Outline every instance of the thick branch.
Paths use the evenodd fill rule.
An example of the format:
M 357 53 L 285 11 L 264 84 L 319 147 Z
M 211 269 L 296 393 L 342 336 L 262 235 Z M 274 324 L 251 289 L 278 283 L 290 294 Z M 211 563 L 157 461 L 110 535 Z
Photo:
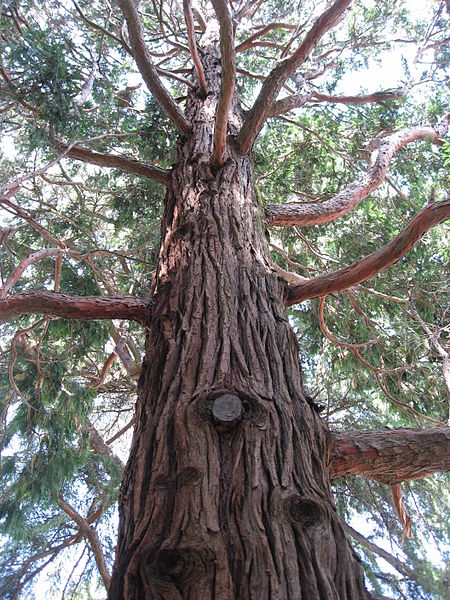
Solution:
M 207 93 L 207 86 L 203 68 L 198 52 L 195 37 L 195 35 L 191 0 L 183 0 L 184 15 L 187 28 L 189 47 L 193 61 L 201 94 L 206 97 Z
M 0 325 L 18 316 L 29 314 L 39 314 L 70 319 L 90 320 L 99 319 L 124 319 L 133 320 L 145 324 L 148 320 L 150 312 L 150 306 L 146 300 L 129 296 L 121 297 L 80 297 L 51 292 L 31 292 L 11 296 L 0 300 Z
M 336 0 L 331 7 L 320 16 L 292 56 L 280 62 L 270 73 L 263 84 L 261 91 L 252 108 L 248 113 L 237 139 L 240 150 L 243 154 L 249 152 L 270 110 L 287 78 L 305 61 L 320 39 L 324 34 L 337 24 L 343 13 L 351 3 L 351 0 Z
M 450 470 L 450 426 L 432 429 L 414 430 L 403 429 L 373 432 L 348 432 L 332 434 L 330 477 L 357 475 L 391 485 L 396 485 L 404 481 L 422 478 L 437 472 Z
M 172 120 L 179 133 L 185 134 L 191 129 L 191 125 L 177 105 L 172 97 L 161 81 L 153 64 L 150 53 L 145 43 L 143 29 L 139 14 L 135 4 L 133 0 L 118 0 L 118 3 L 123 13 L 127 23 L 132 53 L 141 74 L 148 88 L 159 104 Z
M 351 96 L 333 96 L 314 91 L 308 94 L 297 94 L 287 97 L 275 102 L 271 108 L 268 116 L 273 117 L 283 114 L 291 110 L 302 106 L 307 103 L 318 103 L 325 102 L 337 104 L 354 104 L 377 103 L 393 101 L 403 98 L 409 88 L 403 87 L 396 90 L 379 91 L 370 94 Z
M 98 535 L 94 528 L 90 526 L 88 521 L 77 512 L 73 507 L 63 500 L 61 496 L 58 496 L 57 500 L 58 504 L 62 509 L 78 526 L 83 536 L 87 538 L 94 555 L 96 563 L 106 589 L 108 590 L 110 583 L 110 575 L 107 568 L 103 552 Z
M 313 278 L 306 282 L 290 288 L 288 293 L 287 306 L 309 299 L 344 290 L 361 283 L 393 264 L 408 252 L 417 241 L 432 227 L 444 221 L 450 217 L 450 199 L 446 201 L 430 204 L 413 218 L 403 231 L 390 242 L 375 252 L 343 269 Z
M 77 146 L 71 147 L 56 139 L 54 143 L 59 150 L 67 150 L 66 156 L 87 163 L 110 168 L 114 168 L 140 176 L 152 179 L 164 184 L 167 184 L 170 178 L 170 172 L 168 171 L 140 161 L 124 157 L 102 153 Z
M 409 579 L 415 581 L 420 585 L 420 581 L 414 570 L 409 567 L 397 558 L 372 542 L 366 538 L 347 524 L 342 523 L 344 530 L 353 538 L 363 546 L 376 554 L 385 560 L 400 573 Z
M 402 130 L 385 138 L 373 140 L 379 147 L 372 157 L 372 165 L 367 173 L 360 182 L 350 184 L 340 192 L 331 198 L 321 203 L 309 204 L 292 203 L 277 205 L 270 205 L 266 207 L 266 215 L 268 226 L 308 226 L 328 223 L 348 213 L 361 201 L 381 185 L 385 178 L 390 163 L 393 157 L 398 150 L 408 144 L 420 140 L 428 140 L 436 142 L 444 135 L 448 129 L 449 115 L 436 128 L 426 127 L 417 127 Z
M 222 166 L 224 162 L 224 156 L 226 145 L 227 127 L 230 109 L 236 82 L 234 40 L 234 33 L 232 21 L 228 6 L 227 0 L 211 0 L 218 19 L 220 27 L 220 41 L 222 72 L 220 93 L 216 108 L 215 118 L 214 133 L 213 163 L 217 166 Z

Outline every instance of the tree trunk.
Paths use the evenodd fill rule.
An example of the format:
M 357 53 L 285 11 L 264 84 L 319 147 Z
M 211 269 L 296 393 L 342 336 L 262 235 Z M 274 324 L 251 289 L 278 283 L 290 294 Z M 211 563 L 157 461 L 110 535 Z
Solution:
M 109 593 L 110 600 L 245 599 L 297 600 L 368 598 L 359 562 L 346 538 L 335 511 L 328 479 L 329 435 L 303 393 L 297 343 L 285 314 L 283 285 L 272 270 L 264 232 L 262 211 L 253 188 L 251 159 L 240 155 L 229 136 L 225 165 L 215 173 L 212 168 L 214 113 L 220 81 L 220 65 L 217 51 L 211 46 L 202 54 L 210 94 L 205 100 L 191 92 L 185 113 L 192 124 L 192 132 L 179 140 L 176 160 L 165 202 L 160 258 L 152 298 L 152 318 L 148 328 L 145 359 L 140 380 L 135 432 L 121 492 L 119 537 L 116 561 Z M 230 134 L 236 134 L 242 119 L 235 99 L 229 125 Z

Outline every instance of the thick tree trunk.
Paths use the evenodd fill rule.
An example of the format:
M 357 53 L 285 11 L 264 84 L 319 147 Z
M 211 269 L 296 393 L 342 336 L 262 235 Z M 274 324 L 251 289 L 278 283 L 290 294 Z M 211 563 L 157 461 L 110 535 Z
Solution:
M 191 93 L 186 112 L 193 131 L 179 141 L 176 162 L 167 194 L 159 265 L 152 298 L 152 312 L 141 379 L 133 444 L 121 491 L 119 537 L 116 562 L 109 592 L 109 600 L 246 599 L 296 600 L 368 598 L 358 561 L 346 538 L 335 511 L 328 481 L 329 437 L 320 419 L 305 399 L 302 386 L 297 344 L 285 315 L 283 285 L 272 270 L 262 224 L 262 212 L 253 189 L 251 160 L 239 154 L 229 139 L 225 165 L 215 173 L 212 169 L 214 111 L 217 98 L 217 92 L 203 99 Z M 204 52 L 203 61 L 209 90 L 219 90 L 220 65 L 213 49 Z M 235 134 L 241 117 L 235 104 L 228 127 Z

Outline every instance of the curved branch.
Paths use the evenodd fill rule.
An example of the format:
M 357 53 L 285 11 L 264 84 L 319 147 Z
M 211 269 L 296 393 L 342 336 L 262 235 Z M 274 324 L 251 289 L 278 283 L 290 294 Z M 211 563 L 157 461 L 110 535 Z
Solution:
M 249 152 L 265 120 L 285 81 L 301 64 L 305 62 L 309 55 L 323 35 L 338 23 L 343 13 L 351 5 L 351 0 L 336 0 L 329 9 L 324 12 L 317 20 L 295 52 L 289 58 L 282 61 L 273 69 L 266 79 L 258 96 L 253 106 L 247 115 L 237 138 L 238 145 L 242 154 Z
M 60 256 L 62 250 L 58 248 L 45 248 L 30 254 L 20 261 L 19 265 L 15 268 L 14 272 L 10 275 L 4 285 L 0 289 L 0 299 L 5 298 L 10 290 L 18 281 L 27 267 L 32 265 L 39 261 L 52 256 Z
M 144 34 L 142 25 L 137 8 L 133 0 L 118 0 L 118 4 L 121 9 L 127 23 L 132 53 L 141 74 L 148 88 L 160 106 L 172 120 L 179 133 L 184 134 L 188 133 L 191 129 L 191 125 L 177 105 L 171 95 L 162 83 L 153 64 L 150 53 L 144 41 Z
M 141 161 L 124 157 L 93 151 L 82 147 L 76 146 L 71 147 L 64 143 L 55 139 L 54 144 L 57 149 L 66 151 L 65 156 L 87 163 L 109 168 L 115 168 L 130 173 L 155 180 L 163 184 L 167 185 L 170 178 L 170 171 L 162 169 Z
M 367 173 L 360 182 L 351 184 L 331 198 L 321 203 L 308 204 L 292 203 L 277 205 L 268 205 L 265 211 L 268 226 L 309 226 L 322 224 L 330 222 L 348 213 L 361 201 L 381 185 L 385 178 L 390 162 L 397 151 L 408 144 L 420 140 L 428 140 L 439 143 L 440 138 L 447 132 L 450 119 L 448 114 L 443 121 L 436 128 L 426 127 L 417 127 L 405 129 L 381 139 L 375 139 L 372 143 L 379 143 L 378 148 L 372 159 L 372 165 Z
M 191 0 L 183 0 L 183 7 L 185 20 L 187 28 L 189 49 L 191 53 L 198 82 L 200 91 L 205 98 L 207 94 L 207 86 L 203 68 L 198 52 L 195 37 L 194 25 L 192 8 L 191 4 Z
M 103 319 L 125 319 L 137 321 L 143 324 L 147 323 L 150 315 L 150 303 L 143 299 L 129 296 L 119 297 L 102 297 L 92 296 L 82 297 L 50 292 L 30 292 L 14 295 L 0 300 L 0 324 L 9 321 L 15 317 L 30 314 L 39 314 L 70 319 L 88 320 Z
M 275 102 L 272 106 L 268 114 L 269 117 L 274 117 L 285 113 L 295 108 L 298 108 L 307 103 L 318 103 L 325 102 L 339 104 L 354 104 L 377 103 L 393 101 L 400 99 L 406 95 L 409 88 L 405 86 L 394 90 L 379 91 L 371 94 L 351 96 L 333 96 L 314 91 L 308 94 L 297 94 L 287 97 Z
M 211 0 L 218 19 L 220 27 L 220 38 L 221 60 L 222 71 L 220 92 L 215 115 L 214 135 L 213 164 L 217 166 L 222 166 L 224 162 L 224 155 L 226 146 L 227 126 L 230 109 L 235 87 L 236 77 L 235 66 L 234 33 L 233 24 L 229 10 L 227 0 Z
M 404 481 L 419 479 L 437 472 L 450 471 L 450 427 L 416 430 L 402 429 L 372 432 L 346 432 L 332 434 L 330 473 L 330 478 L 357 475 L 391 485 L 396 485 Z
M 344 290 L 363 282 L 379 272 L 393 264 L 408 252 L 419 239 L 431 228 L 444 221 L 450 217 L 450 198 L 446 201 L 430 204 L 417 214 L 399 235 L 380 249 L 347 267 L 343 269 L 313 278 L 306 282 L 289 288 L 287 299 L 287 306 L 309 299 Z

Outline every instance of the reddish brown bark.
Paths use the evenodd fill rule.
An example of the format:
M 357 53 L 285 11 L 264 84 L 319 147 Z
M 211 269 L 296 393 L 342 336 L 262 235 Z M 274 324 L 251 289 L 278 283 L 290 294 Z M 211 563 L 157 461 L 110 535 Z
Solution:
M 120 495 L 120 519 L 117 555 L 109 593 L 109 600 L 252 599 L 359 600 L 369 598 L 358 563 L 342 529 L 334 507 L 328 479 L 329 439 L 321 420 L 306 400 L 302 388 L 297 344 L 283 307 L 283 285 L 271 268 L 258 202 L 253 190 L 251 160 L 229 145 L 227 163 L 216 172 L 212 167 L 214 116 L 212 110 L 216 98 L 203 99 L 189 94 L 186 115 L 194 125 L 191 135 L 178 142 L 176 163 L 166 197 L 162 245 L 152 299 L 152 317 L 147 330 L 146 354 L 140 378 L 134 437 Z M 219 58 L 213 48 L 204 48 L 202 55 L 209 90 L 218 90 Z M 235 110 L 228 129 L 232 135 L 241 117 Z
M 347 432 L 334 434 L 331 452 L 330 476 L 335 477 L 351 475 L 357 475 L 382 482 L 391 485 L 395 485 L 408 480 L 422 478 L 439 471 L 450 471 L 450 426 L 432 429 L 414 430 L 403 429 L 371 432 Z
M 445 201 L 430 204 L 413 218 L 407 226 L 397 237 L 377 251 L 343 269 L 313 278 L 296 286 L 290 287 L 287 298 L 287 306 L 306 300 L 347 289 L 365 281 L 377 273 L 393 264 L 408 252 L 417 241 L 432 227 L 444 221 L 450 217 L 450 199 Z
M 170 178 L 170 172 L 147 163 L 125 157 L 110 154 L 102 153 L 77 146 L 70 147 L 66 144 L 58 140 L 55 140 L 55 147 L 66 152 L 66 156 L 87 163 L 105 167 L 118 169 L 130 173 L 155 180 L 166 185 Z
M 40 314 L 71 319 L 91 320 L 98 319 L 128 319 L 137 321 L 144 324 L 148 321 L 150 313 L 150 305 L 148 301 L 134 297 L 79 297 L 51 292 L 31 292 L 11 296 L 0 300 L 0 325 L 15 317 L 28 314 Z

